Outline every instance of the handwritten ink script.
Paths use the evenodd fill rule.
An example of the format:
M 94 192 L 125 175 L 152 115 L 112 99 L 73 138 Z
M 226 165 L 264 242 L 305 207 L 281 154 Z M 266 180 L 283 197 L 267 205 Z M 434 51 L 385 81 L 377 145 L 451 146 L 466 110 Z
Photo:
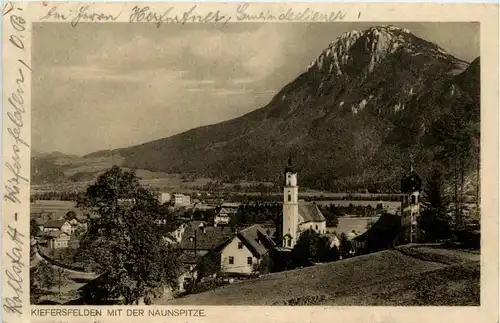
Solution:
M 238 5 L 236 12 L 236 19 L 239 21 L 284 21 L 307 22 L 332 22 L 345 19 L 346 14 L 341 11 L 323 12 L 318 11 L 307 8 L 300 11 L 296 11 L 290 8 L 280 13 L 274 13 L 268 10 L 266 11 L 251 12 L 251 7 L 249 3 Z
M 220 23 L 218 22 L 226 23 L 230 21 L 232 17 L 228 16 L 222 15 L 220 11 L 218 10 L 214 12 L 211 11 L 205 14 L 197 14 L 196 11 L 197 6 L 193 5 L 188 11 L 177 13 L 174 12 L 174 7 L 170 7 L 166 10 L 162 12 L 155 12 L 148 6 L 141 7 L 136 5 L 132 10 L 132 12 L 129 18 L 129 22 L 144 22 L 155 23 L 158 28 L 161 24 L 176 23 L 184 24 L 189 22 L 198 23 Z
M 309 8 L 298 10 L 291 8 L 273 12 L 269 10 L 265 11 L 258 10 L 254 10 L 250 3 L 238 4 L 234 12 L 225 12 L 218 10 L 201 13 L 198 9 L 198 5 L 193 5 L 187 10 L 177 10 L 175 6 L 171 6 L 164 10 L 155 10 L 153 6 L 147 5 L 134 5 L 128 14 L 127 19 L 129 23 L 150 23 L 155 24 L 158 28 L 164 24 L 208 23 L 221 23 L 225 24 L 234 19 L 238 21 L 278 21 L 301 22 L 332 22 L 344 20 L 348 13 L 341 11 L 327 11 L 323 12 Z M 59 21 L 66 21 L 71 22 L 71 26 L 75 27 L 81 22 L 94 22 L 117 21 L 122 13 L 112 14 L 105 12 L 90 5 L 80 5 L 75 8 L 65 11 L 57 6 L 52 6 L 40 20 Z
M 16 86 L 14 91 L 7 95 L 8 104 L 6 108 L 6 114 L 7 118 L 6 122 L 8 134 L 13 141 L 11 148 L 12 155 L 10 160 L 6 159 L 5 165 L 8 171 L 5 175 L 6 181 L 4 188 L 4 200 L 14 203 L 21 203 L 19 196 L 20 196 L 22 186 L 29 184 L 29 179 L 21 174 L 23 166 L 20 154 L 23 149 L 30 149 L 23 132 L 24 124 L 23 118 L 25 113 L 25 88 L 27 84 L 26 75 L 32 70 L 24 60 L 18 58 L 14 75 L 15 79 L 14 81 Z M 20 53 L 20 58 L 25 51 L 24 36 L 26 25 L 26 21 L 18 14 L 19 10 L 10 11 L 10 17 L 5 18 L 9 20 L 14 32 L 8 36 L 8 40 L 11 46 Z
M 72 27 L 76 27 L 81 21 L 88 22 L 111 21 L 116 21 L 120 17 L 121 13 L 120 11 L 118 14 L 113 15 L 105 12 L 100 12 L 88 5 L 78 6 L 75 10 L 71 9 L 67 12 L 63 12 L 56 6 L 51 7 L 47 14 L 39 20 L 43 20 L 70 21 Z
M 23 293 L 23 280 L 22 275 L 25 265 L 22 261 L 23 247 L 23 240 L 25 236 L 18 231 L 15 227 L 9 225 L 7 228 L 7 235 L 11 238 L 12 247 L 5 253 L 9 259 L 9 263 L 4 263 L 4 272 L 7 277 L 7 285 L 3 288 L 12 292 L 13 296 L 3 298 L 3 308 L 8 313 L 22 314 L 23 304 L 21 297 Z
M 8 223 L 2 238 L 4 254 L 3 263 L 4 276 L 3 280 L 6 284 L 2 290 L 3 318 L 8 314 L 23 315 L 23 289 L 24 275 L 26 271 L 25 265 L 22 261 L 23 253 L 23 241 L 26 235 L 20 230 L 16 208 L 21 207 L 23 194 L 29 187 L 29 176 L 22 175 L 26 168 L 21 157 L 30 147 L 27 141 L 28 135 L 24 132 L 25 118 L 26 87 L 31 69 L 23 58 L 30 55 L 25 45 L 27 23 L 23 16 L 23 9 L 10 4 L 5 6 L 3 12 L 3 17 L 6 24 L 7 41 L 4 48 L 12 51 L 14 59 L 5 65 L 5 70 L 9 76 L 3 79 L 6 85 L 15 85 L 7 90 L 5 107 L 4 124 L 8 133 L 5 139 L 4 154 L 5 164 L 3 202 L 3 223 Z M 5 210 L 7 205 L 12 206 L 14 216 L 10 220 Z

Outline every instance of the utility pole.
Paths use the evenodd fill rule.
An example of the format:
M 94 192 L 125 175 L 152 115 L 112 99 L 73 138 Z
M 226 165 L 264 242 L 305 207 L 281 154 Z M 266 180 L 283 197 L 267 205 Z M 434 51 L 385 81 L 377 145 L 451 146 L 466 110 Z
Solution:
M 195 228 L 194 233 L 194 259 L 196 262 L 197 254 L 197 229 L 199 228 Z

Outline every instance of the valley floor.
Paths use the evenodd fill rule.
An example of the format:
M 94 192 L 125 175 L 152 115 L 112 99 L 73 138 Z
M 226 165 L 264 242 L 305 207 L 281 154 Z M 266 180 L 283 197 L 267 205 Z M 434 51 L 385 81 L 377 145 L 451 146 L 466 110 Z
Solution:
M 170 304 L 185 305 L 341 305 L 374 306 L 378 305 L 389 306 L 463 306 L 480 305 L 480 252 L 446 249 L 430 245 L 407 245 L 394 249 L 335 262 L 291 271 L 271 274 L 253 280 L 236 283 L 211 291 L 171 300 L 158 301 L 156 305 Z

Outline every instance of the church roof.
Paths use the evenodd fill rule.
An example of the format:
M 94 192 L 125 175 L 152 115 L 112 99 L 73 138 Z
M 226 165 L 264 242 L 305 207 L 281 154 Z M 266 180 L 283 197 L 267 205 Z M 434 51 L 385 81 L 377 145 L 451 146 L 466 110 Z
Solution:
M 316 204 L 312 203 L 299 203 L 298 207 L 298 211 L 304 220 L 304 222 L 321 222 L 326 221 L 326 220 Z

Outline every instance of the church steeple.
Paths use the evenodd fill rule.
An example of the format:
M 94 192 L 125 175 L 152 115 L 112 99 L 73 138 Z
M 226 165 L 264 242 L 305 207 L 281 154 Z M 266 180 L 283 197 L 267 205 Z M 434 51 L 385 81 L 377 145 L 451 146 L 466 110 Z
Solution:
M 288 158 L 288 162 L 286 167 L 285 168 L 284 172 L 285 174 L 288 173 L 296 173 L 296 171 L 293 166 L 292 163 L 292 154 L 290 153 Z
M 291 248 L 295 245 L 297 237 L 298 217 L 298 197 L 297 174 L 296 170 L 292 167 L 292 158 L 290 154 L 288 161 L 288 163 L 285 169 L 285 180 L 283 202 L 283 217 L 282 237 L 283 247 Z

